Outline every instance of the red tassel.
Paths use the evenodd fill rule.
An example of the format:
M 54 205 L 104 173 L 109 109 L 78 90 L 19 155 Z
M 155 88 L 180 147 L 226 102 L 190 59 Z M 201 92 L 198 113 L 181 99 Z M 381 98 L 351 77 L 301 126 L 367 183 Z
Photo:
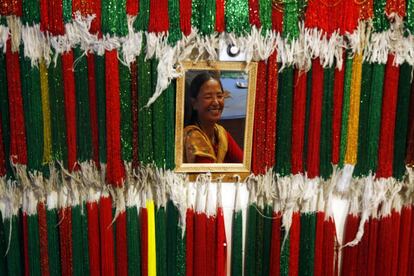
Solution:
M 87 209 L 88 225 L 88 238 L 89 254 L 90 276 L 97 276 L 101 275 L 100 266 L 101 268 L 100 259 L 100 250 L 101 252 L 100 245 L 99 218 L 98 209 L 99 207 L 97 202 L 87 202 L 86 205 Z
M 23 230 L 23 243 L 24 249 L 23 247 L 24 257 L 24 274 L 25 276 L 29 276 L 30 274 L 29 256 L 28 249 L 28 227 L 27 216 L 28 216 L 26 212 L 23 212 L 23 226 L 22 224 Z
M 99 218 L 100 228 L 100 233 L 101 255 L 101 271 L 102 275 L 109 275 L 107 276 L 115 275 L 115 267 L 114 244 L 114 239 L 112 221 L 112 199 L 108 196 L 102 196 L 100 202 L 100 208 L 99 212 L 100 214 Z
M 207 222 L 207 217 L 205 213 L 196 213 L 194 223 L 194 242 L 194 257 L 194 264 L 193 262 L 194 275 L 199 276 L 207 276 L 207 268 L 206 261 L 207 256 L 206 252 L 207 248 L 206 234 Z
M 12 52 L 10 38 L 7 42 L 6 61 L 6 70 L 9 102 L 10 124 L 10 155 L 14 163 L 23 164 L 27 164 L 27 158 L 26 137 L 24 115 L 23 103 L 21 87 L 20 75 L 19 54 L 16 52 Z
M 308 6 L 306 10 L 305 19 L 305 27 L 308 28 L 316 28 L 321 30 L 325 32 L 327 32 L 328 28 L 328 23 L 331 18 L 329 16 L 329 11 L 328 13 L 329 6 L 327 5 L 321 4 L 321 2 L 312 1 L 308 3 Z
M 292 122 L 292 143 L 291 154 L 292 158 L 291 162 L 292 166 L 292 174 L 297 174 L 303 172 L 303 165 L 305 129 L 306 102 L 307 82 L 307 76 L 306 72 L 295 70 L 294 83 L 293 103 Z
M 343 249 L 342 262 L 342 275 L 356 275 L 357 265 L 358 248 L 356 246 L 352 247 L 348 246 Z M 344 244 L 348 243 L 354 239 L 358 230 L 359 222 L 359 217 L 353 214 L 349 214 L 346 219 Z
M 364 234 L 361 241 L 360 242 L 357 246 L 358 246 L 358 250 L 357 269 L 357 275 L 367 275 L 368 271 L 368 260 L 369 256 L 371 253 L 369 250 L 369 241 L 370 225 L 369 221 L 366 221 L 364 225 Z
M 394 56 L 389 54 L 385 71 L 385 75 L 383 95 L 382 106 L 381 125 L 379 141 L 378 162 L 378 168 L 376 174 L 376 178 L 382 178 L 391 177 L 393 173 L 394 142 L 394 135 L 396 112 L 398 90 L 399 72 L 399 67 L 393 66 Z
M 226 267 L 227 263 L 227 242 L 225 228 L 225 224 L 223 210 L 220 206 L 217 211 L 217 232 L 216 236 L 217 238 L 216 257 L 217 261 L 216 268 L 216 275 L 219 276 L 225 276 L 227 275 L 227 271 Z
M 4 16 L 15 15 L 19 17 L 23 16 L 22 15 L 22 1 L 20 0 L 7 0 L 3 1 L 0 1 L 0 15 Z
M 82 16 L 86 16 L 89 14 L 93 14 L 93 12 L 92 5 L 93 5 L 92 1 L 74 0 L 72 0 L 72 16 L 75 17 L 75 13 L 78 11 L 80 12 Z
M 217 244 L 216 235 L 217 230 L 216 227 L 216 219 L 214 216 L 210 216 L 206 218 L 206 247 L 205 254 L 206 258 L 204 261 L 206 264 L 206 275 L 214 275 L 216 272 L 216 248 Z
M 72 0 L 72 16 L 77 12 L 75 11 L 80 11 L 83 16 L 84 14 L 82 13 L 83 9 L 83 3 L 82 5 L 81 0 Z
M 390 234 L 392 233 L 391 239 L 392 243 L 391 261 L 390 274 L 388 275 L 397 275 L 398 271 L 399 249 L 399 240 L 400 228 L 401 214 L 394 209 L 391 214 L 392 226 L 392 231 Z
M 334 84 L 333 110 L 332 119 L 333 117 L 332 124 L 332 164 L 339 164 L 340 150 L 341 131 L 342 115 L 343 97 L 344 81 L 344 76 L 345 70 L 343 67 L 342 70 L 335 69 Z
M 48 4 L 49 0 L 40 0 L 40 4 L 39 2 L 40 8 L 40 28 L 42 32 L 49 30 L 49 23 Z
M 106 176 L 107 182 L 117 187 L 121 187 L 123 184 L 123 180 L 125 176 L 125 172 L 122 160 L 121 159 L 121 143 L 120 126 L 121 122 L 120 107 L 119 73 L 118 61 L 116 49 L 111 51 L 106 51 L 105 55 L 106 81 L 106 112 L 107 154 L 107 166 L 106 170 L 107 174 Z
M 319 176 L 320 166 L 320 147 L 321 125 L 322 111 L 323 93 L 324 71 L 320 63 L 319 57 L 312 61 L 312 85 L 310 109 L 310 114 L 308 136 L 308 145 L 306 161 L 307 165 L 307 170 L 308 178 L 312 179 Z
M 259 13 L 259 0 L 249 0 L 249 20 L 251 25 L 256 26 L 259 30 L 261 26 L 261 25 Z
M 392 218 L 390 214 L 382 218 L 379 222 L 378 241 L 376 265 L 376 275 L 380 274 L 389 275 L 391 270 L 392 248 L 392 235 L 394 235 L 392 227 Z
M 164 32 L 168 32 L 169 26 L 168 4 L 168 0 L 150 0 L 150 12 L 148 30 L 150 32 L 160 33 Z
M 386 6 L 385 13 L 389 16 L 394 13 L 398 15 L 399 17 L 404 18 L 406 14 L 406 0 L 387 0 L 386 2 Z
M 54 30 L 56 29 L 55 25 L 56 25 L 55 21 L 55 17 L 58 14 L 54 15 L 52 11 L 58 7 L 57 5 L 58 1 L 56 0 L 46 0 L 47 11 L 48 15 L 47 14 L 48 21 L 47 30 L 53 35 L 55 35 L 56 31 Z M 63 17 L 63 12 L 62 10 L 61 17 Z M 57 12 L 60 12 L 60 10 L 57 10 Z M 41 16 L 43 16 L 42 13 Z
M 128 266 L 127 243 L 127 233 L 126 216 L 126 212 L 124 211 L 119 214 L 116 221 L 116 271 L 117 271 L 116 275 L 122 276 L 123 275 L 128 275 Z
M 145 208 L 141 208 L 140 214 L 141 230 L 141 271 L 143 276 L 149 275 L 148 274 L 148 216 L 147 209 Z
M 91 0 L 90 3 L 91 14 L 95 14 L 95 17 L 91 24 L 90 32 L 93 33 L 98 33 L 98 37 L 100 38 L 102 37 L 101 26 L 101 0 Z
M 370 254 L 368 256 L 368 260 L 367 275 L 370 276 L 376 276 L 375 272 L 377 255 L 377 246 L 378 226 L 378 219 L 373 217 L 370 221 L 369 232 L 369 250 Z
M 414 262 L 411 261 L 414 259 L 414 212 L 412 212 L 411 221 L 410 239 L 409 252 L 409 261 L 408 274 L 406 275 L 413 275 L 414 273 Z
M 6 173 L 6 159 L 4 149 L 3 139 L 2 128 L 2 124 L 0 122 L 0 171 L 0 177 L 3 177 Z M 0 115 L 0 121 L 1 122 L 2 121 L 1 112 Z
M 281 213 L 277 213 L 273 212 L 272 230 L 271 247 L 270 258 L 270 262 L 269 275 L 273 275 L 276 276 L 280 275 L 280 257 L 281 243 L 280 239 L 281 233 L 280 234 L 281 224 L 281 217 L 282 217 Z
M 185 36 L 188 36 L 191 32 L 191 26 L 192 6 L 192 0 L 180 0 L 180 24 L 181 30 Z
M 69 171 L 75 170 L 77 159 L 77 148 L 76 141 L 77 143 L 76 122 L 76 99 L 75 82 L 73 68 L 74 59 L 73 58 L 73 53 L 74 52 L 70 51 L 62 54 L 62 66 L 64 90 L 65 106 L 66 128 L 66 135 L 68 154 L 68 167 Z
M 0 15 L 3 16 L 11 15 L 12 13 L 11 9 L 12 7 L 11 0 L 3 0 L 5 1 L 0 1 Z
M 132 111 L 132 119 L 133 127 L 132 125 L 133 134 L 133 138 L 132 142 L 133 146 L 132 163 L 132 168 L 134 169 L 138 168 L 139 162 L 139 156 L 138 147 L 139 149 L 138 140 L 139 129 L 138 122 L 138 94 L 137 71 L 137 64 L 135 61 L 130 64 L 131 72 L 131 89 Z
M 292 216 L 292 223 L 290 229 L 289 235 L 290 243 L 289 264 L 289 275 L 291 276 L 298 275 L 299 271 L 299 262 L 300 240 L 300 213 L 298 212 L 294 212 Z
M 265 167 L 270 168 L 274 166 L 275 162 L 275 152 L 276 130 L 276 122 L 277 106 L 278 76 L 277 55 L 276 50 L 268 59 L 267 85 L 266 116 L 266 134 L 265 141 L 266 139 L 265 152 Z
M 360 7 L 358 3 L 354 1 L 344 1 L 343 6 L 343 11 L 342 9 L 343 15 L 343 19 L 342 26 L 340 26 L 340 30 L 341 34 L 345 34 L 347 32 L 351 33 L 357 28 L 359 19 L 360 11 Z
M 283 30 L 283 1 L 280 1 L 276 3 L 278 4 L 273 4 L 272 7 L 272 28 L 277 32 L 281 33 Z M 275 0 L 274 3 L 276 2 Z
M 409 261 L 410 247 L 410 236 L 412 220 L 412 210 L 411 206 L 404 206 L 401 211 L 401 220 L 399 240 L 398 264 L 398 270 L 396 275 L 408 275 L 408 267 L 411 262 Z
M 324 247 L 324 234 L 325 230 L 324 227 L 325 213 L 323 212 L 317 212 L 316 215 L 316 228 L 315 237 L 314 258 L 314 275 L 322 275 L 323 271 L 323 258 L 324 256 L 322 255 Z
M 90 102 L 89 100 L 90 116 L 91 125 L 92 143 L 92 153 L 93 159 L 96 165 L 99 166 L 99 144 L 98 123 L 97 100 L 96 90 L 95 69 L 95 60 L 93 54 L 87 54 L 88 72 L 88 86 L 89 96 Z
M 187 209 L 186 214 L 186 276 L 192 276 L 193 274 L 194 269 L 193 265 L 194 257 L 194 213 L 193 209 Z
M 257 83 L 254 120 L 255 130 L 253 136 L 254 142 L 252 162 L 252 170 L 254 174 L 261 174 L 265 173 L 264 156 L 265 148 L 265 139 L 266 131 L 262 131 L 266 129 L 266 76 L 267 76 L 266 72 L 267 70 L 265 61 L 260 61 L 258 66 L 258 70 L 257 77 L 258 75 Z
M 336 259 L 335 249 L 336 245 L 336 231 L 335 222 L 332 216 L 327 219 L 328 220 L 324 220 L 324 224 L 323 251 L 323 275 L 328 276 L 334 276 L 335 271 L 334 270 Z
M 126 11 L 128 15 L 132 16 L 136 16 L 138 13 L 139 5 L 139 1 L 137 0 L 127 0 L 126 3 Z
M 43 276 L 47 276 L 50 275 L 49 267 L 48 250 L 48 243 L 47 224 L 46 207 L 44 203 L 45 202 L 39 202 L 37 206 L 38 220 L 39 231 L 40 247 L 40 256 L 41 268 L 41 272 Z
M 373 0 L 366 0 L 362 6 L 360 12 L 360 20 L 367 20 L 373 18 L 374 14 L 373 8 L 374 8 Z
M 220 33 L 225 31 L 225 0 L 216 0 L 216 25 L 215 30 Z
M 411 92 L 409 119 L 410 118 L 407 140 L 406 158 L 405 160 L 407 165 L 414 167 L 414 82 L 413 81 L 411 88 Z
M 72 216 L 70 207 L 59 208 L 59 213 L 60 225 L 59 229 L 60 239 L 61 264 L 62 276 L 71 276 L 73 272 L 72 267 Z
M 64 35 L 65 33 L 65 29 L 63 19 L 63 5 L 62 0 L 49 0 L 48 10 L 49 24 L 49 30 L 51 34 L 56 36 L 59 35 Z

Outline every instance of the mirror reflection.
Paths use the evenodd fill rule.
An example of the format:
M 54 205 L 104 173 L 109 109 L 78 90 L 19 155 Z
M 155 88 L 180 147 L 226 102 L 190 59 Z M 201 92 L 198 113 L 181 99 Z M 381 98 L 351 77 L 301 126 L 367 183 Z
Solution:
M 183 163 L 243 163 L 243 151 L 246 117 L 246 111 L 248 80 L 248 75 L 242 71 L 224 71 L 198 70 L 188 70 L 185 75 L 185 108 L 183 138 Z

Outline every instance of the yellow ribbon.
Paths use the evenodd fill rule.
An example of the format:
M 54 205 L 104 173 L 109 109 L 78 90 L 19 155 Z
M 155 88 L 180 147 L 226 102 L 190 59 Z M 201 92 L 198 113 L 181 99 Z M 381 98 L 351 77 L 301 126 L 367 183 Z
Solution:
M 43 58 L 40 62 L 40 77 L 41 95 L 43 115 L 43 134 L 44 138 L 43 159 L 43 163 L 47 163 L 51 162 L 52 158 L 51 130 L 50 108 L 49 97 L 48 75 L 46 66 Z
M 349 164 L 356 164 L 357 159 L 358 143 L 359 118 L 360 106 L 360 97 L 362 77 L 362 69 L 363 57 L 361 53 L 357 53 L 354 58 L 352 68 L 352 75 L 350 97 L 350 106 L 348 120 L 348 124 L 347 143 L 345 156 L 344 163 Z
M 146 203 L 147 212 L 148 220 L 148 276 L 156 276 L 156 247 L 155 226 L 155 220 L 154 205 L 154 201 L 152 200 L 147 200 Z

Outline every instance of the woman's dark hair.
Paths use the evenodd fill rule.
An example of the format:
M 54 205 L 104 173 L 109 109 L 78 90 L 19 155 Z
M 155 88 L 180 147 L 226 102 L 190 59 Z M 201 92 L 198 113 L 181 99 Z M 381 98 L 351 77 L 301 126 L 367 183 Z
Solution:
M 186 93 L 185 106 L 185 126 L 194 124 L 198 121 L 197 115 L 197 111 L 192 108 L 191 98 L 197 98 L 199 92 L 202 85 L 209 80 L 213 79 L 217 81 L 220 85 L 222 91 L 224 92 L 224 90 L 217 70 L 212 72 L 208 71 L 204 71 L 194 77 L 189 87 L 187 85 L 186 90 L 189 93 Z

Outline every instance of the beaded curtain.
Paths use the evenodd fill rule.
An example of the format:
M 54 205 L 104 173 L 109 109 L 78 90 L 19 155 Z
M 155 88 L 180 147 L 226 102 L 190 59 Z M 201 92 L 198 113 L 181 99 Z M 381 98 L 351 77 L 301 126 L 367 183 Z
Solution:
M 414 183 L 414 88 L 412 78 L 414 58 L 414 0 L 370 0 L 358 1 L 336 0 L 92 0 L 1 0 L 0 5 L 0 186 L 0 275 L 210 275 L 338 275 L 414 274 L 414 237 L 413 187 Z M 253 138 L 252 175 L 243 182 L 236 181 L 232 220 L 230 224 L 231 242 L 227 243 L 221 186 L 230 184 L 213 183 L 210 175 L 200 175 L 195 183 L 189 183 L 185 176 L 174 173 L 175 78 L 180 76 L 174 65 L 190 58 L 216 60 L 219 44 L 235 44 L 243 51 L 247 62 L 258 62 Z M 345 198 L 350 203 L 343 238 L 337 236 L 332 207 L 333 195 Z M 242 188 L 248 189 L 247 209 L 242 207 Z M 199 56 L 190 55 L 195 47 Z

